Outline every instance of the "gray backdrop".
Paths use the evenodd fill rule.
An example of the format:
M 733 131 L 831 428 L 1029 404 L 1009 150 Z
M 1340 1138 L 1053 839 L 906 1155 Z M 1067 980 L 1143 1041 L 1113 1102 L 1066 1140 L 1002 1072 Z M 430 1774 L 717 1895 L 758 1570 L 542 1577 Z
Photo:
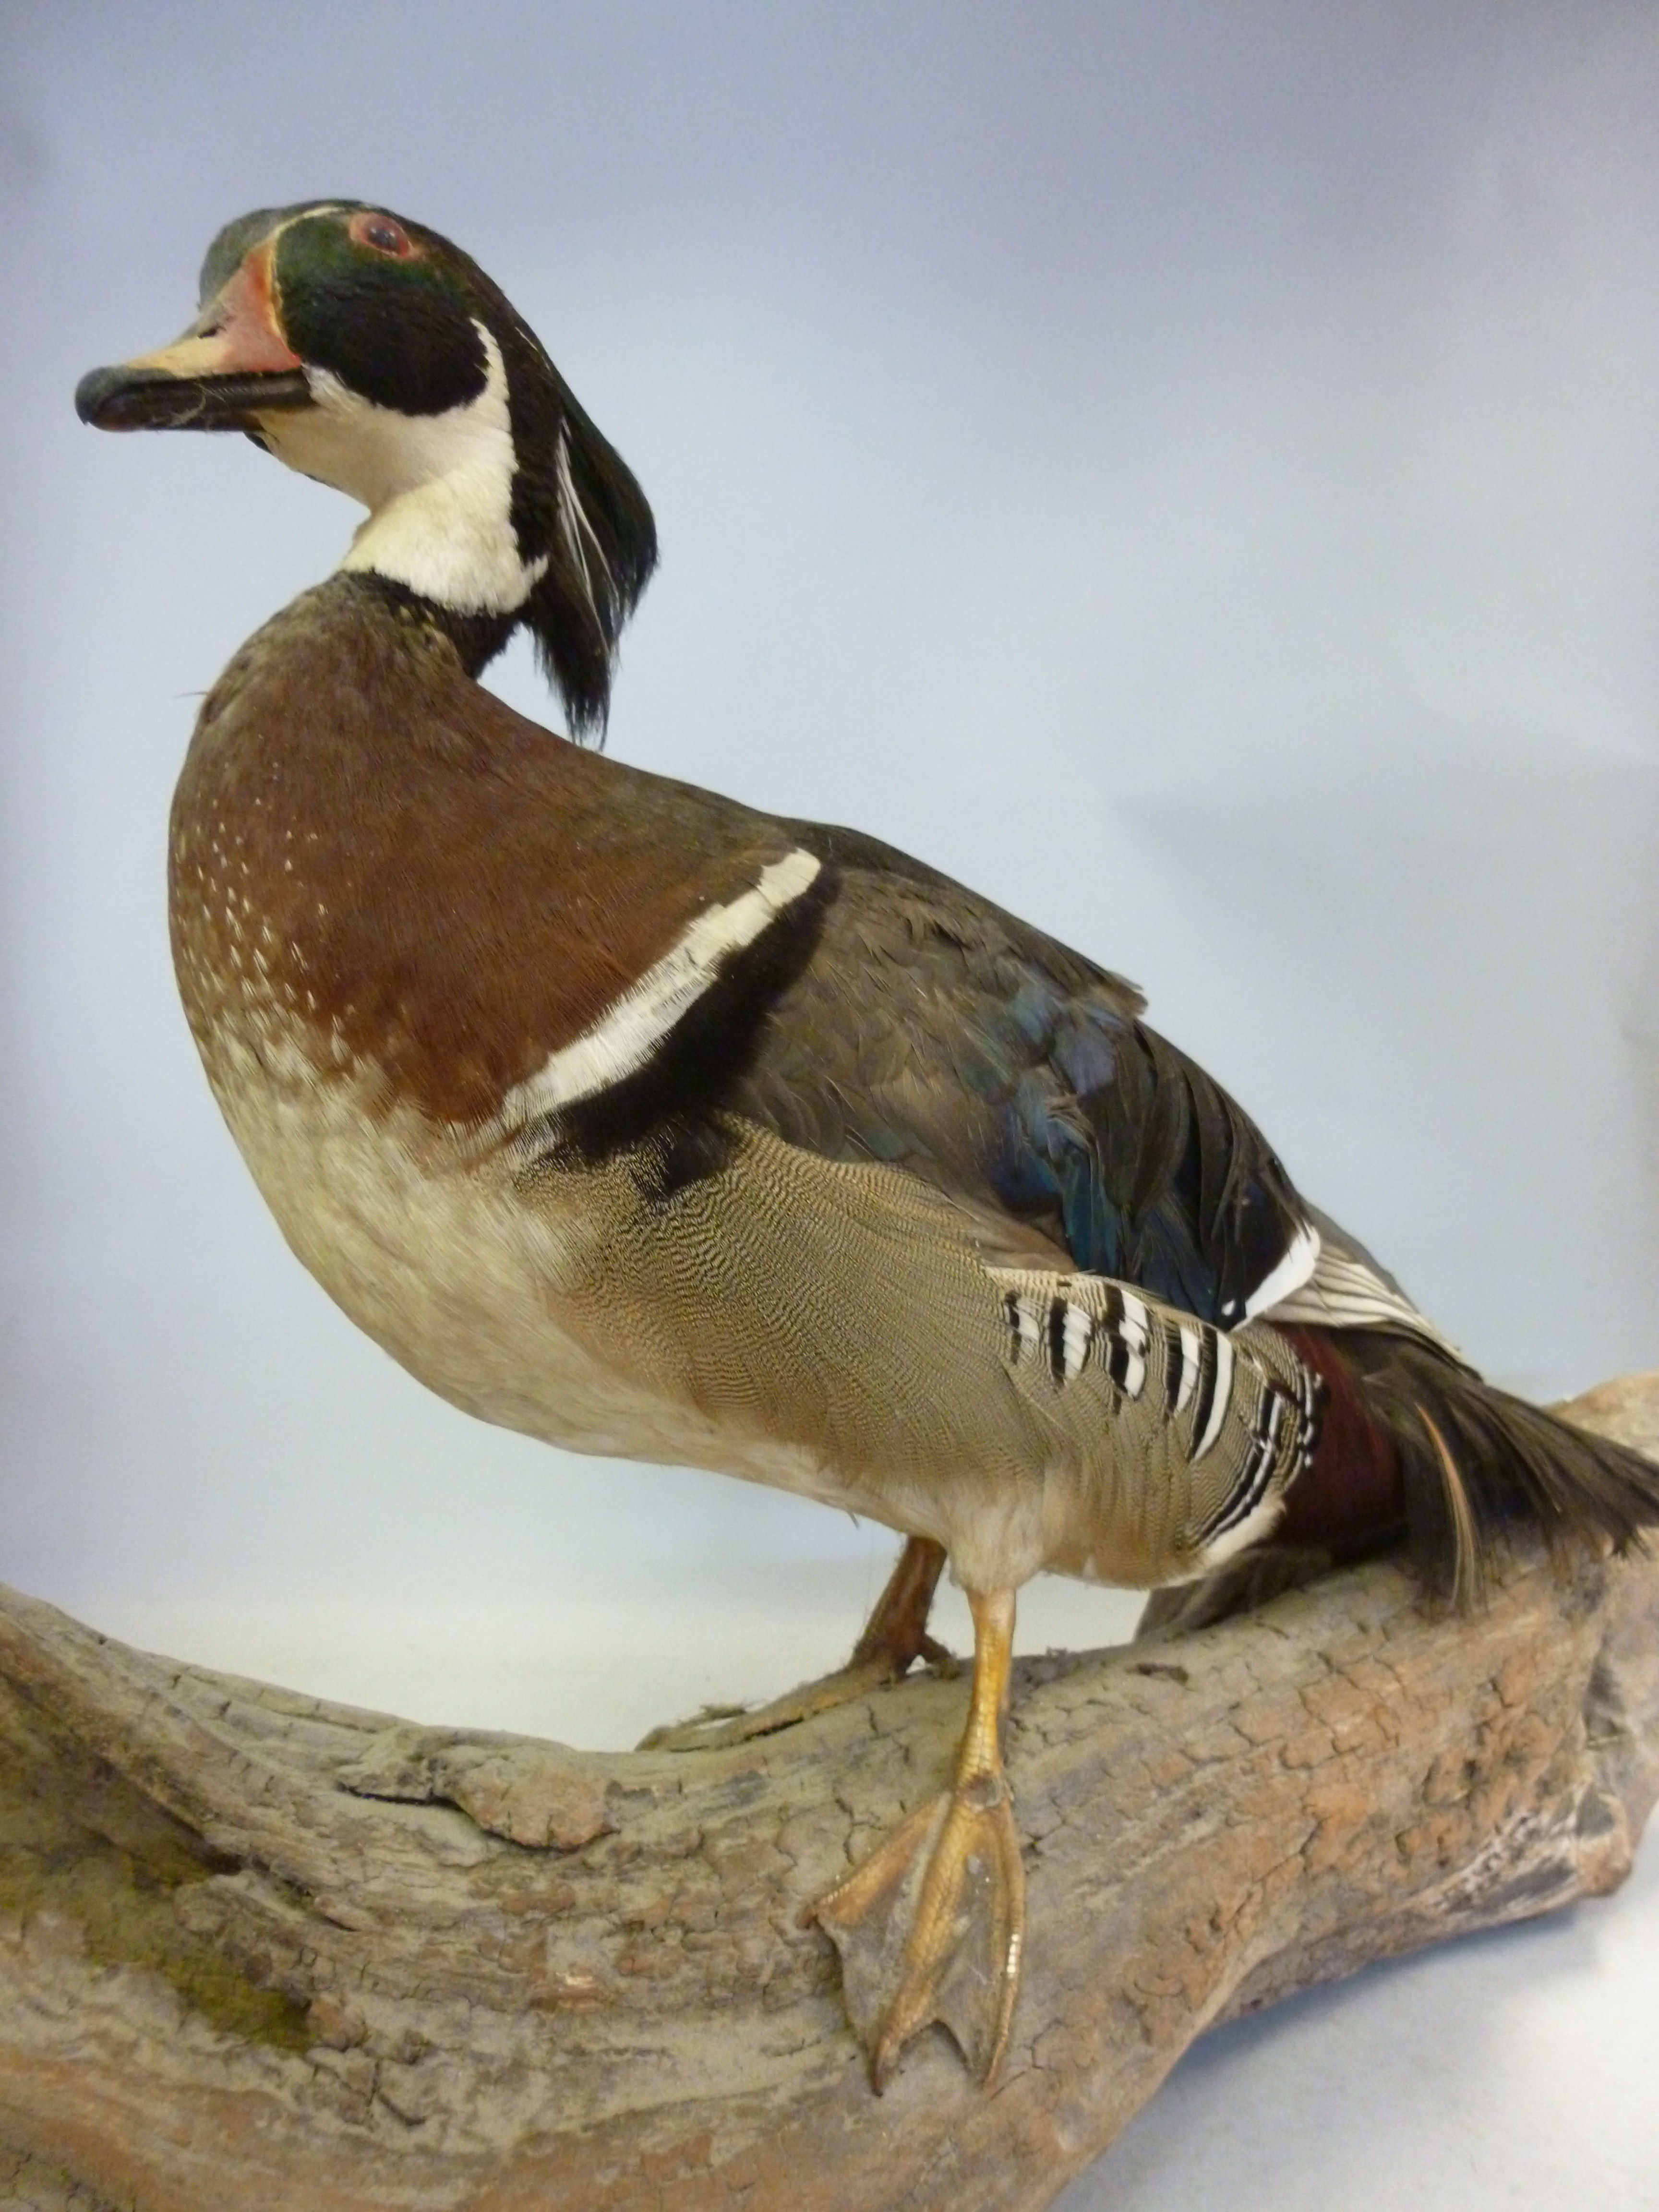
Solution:
M 761 1696 L 840 1655 L 892 1542 L 810 1506 L 702 1475 L 579 1462 L 466 1423 L 355 1336 L 283 1249 L 216 1119 L 173 996 L 164 932 L 164 817 L 196 697 L 248 629 L 338 557 L 356 512 L 234 440 L 96 438 L 70 410 L 76 376 L 180 328 L 207 238 L 244 208 L 331 191 L 375 198 L 455 235 L 504 283 L 653 498 L 665 562 L 628 641 L 610 742 L 619 755 L 789 812 L 850 820 L 923 855 L 1142 981 L 1159 1024 L 1218 1073 L 1265 1125 L 1302 1185 L 1365 1237 L 1490 1372 L 1542 1395 L 1659 1359 L 1659 988 L 1652 890 L 1659 844 L 1659 10 L 1650 4 L 1006 4 L 76 5 L 0 9 L 0 184 L 5 221 L 3 1224 L 5 1390 L 0 1574 L 118 1633 L 371 1704 L 614 1744 L 708 1696 Z M 1265 2206 L 1659 2203 L 1644 2159 L 1659 2045 L 1659 1885 L 1650 1869 L 1616 1905 L 1370 1978 L 1221 2040 L 1066 2200 L 1068 2207 Z M 1024 1644 L 1109 1638 L 1133 1611 L 1100 1594 L 1040 1584 L 1024 1607 Z M 530 712 L 550 712 L 519 654 L 492 679 Z

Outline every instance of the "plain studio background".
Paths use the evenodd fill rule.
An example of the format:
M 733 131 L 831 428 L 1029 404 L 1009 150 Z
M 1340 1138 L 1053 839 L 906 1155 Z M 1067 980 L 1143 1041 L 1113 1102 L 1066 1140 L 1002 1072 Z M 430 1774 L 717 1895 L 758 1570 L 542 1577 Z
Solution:
M 853 821 L 930 860 L 1141 981 L 1160 1026 L 1214 1068 L 1263 1122 L 1303 1186 L 1364 1236 L 1490 1372 L 1544 1395 L 1659 1360 L 1659 988 L 1653 887 L 1659 854 L 1659 15 L 1651 5 L 831 5 L 230 6 L 7 7 L 0 89 L 5 315 L 3 1222 L 6 1404 L 0 1574 L 131 1640 L 402 1712 L 617 1745 L 708 1698 L 762 1697 L 843 1656 L 894 1544 L 817 1508 L 703 1475 L 574 1461 L 469 1422 L 412 1384 L 336 1313 L 284 1250 L 216 1115 L 173 995 L 163 917 L 165 811 L 197 698 L 245 634 L 338 557 L 356 512 L 232 439 L 95 437 L 70 412 L 80 372 L 165 340 L 189 319 L 200 252 L 230 215 L 307 195 L 367 195 L 452 233 L 507 287 L 654 501 L 665 560 L 627 643 L 610 742 L 617 755 L 787 812 Z M 1645 1868 L 1616 1903 L 1371 1975 L 1208 2045 L 1065 2203 L 1084 2208 L 1654 2205 L 1659 1877 Z M 1057 1583 L 1026 1601 L 1024 1644 L 1110 1641 L 1133 1605 Z M 491 679 L 546 718 L 526 654 Z

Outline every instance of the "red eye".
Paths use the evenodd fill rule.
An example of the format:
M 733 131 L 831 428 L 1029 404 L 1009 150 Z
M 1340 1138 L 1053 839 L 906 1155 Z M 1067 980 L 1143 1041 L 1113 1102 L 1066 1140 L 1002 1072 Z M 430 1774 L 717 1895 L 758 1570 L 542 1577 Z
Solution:
M 407 258 L 414 252 L 412 242 L 400 224 L 389 216 L 374 211 L 360 211 L 351 216 L 347 232 L 354 243 L 394 258 Z

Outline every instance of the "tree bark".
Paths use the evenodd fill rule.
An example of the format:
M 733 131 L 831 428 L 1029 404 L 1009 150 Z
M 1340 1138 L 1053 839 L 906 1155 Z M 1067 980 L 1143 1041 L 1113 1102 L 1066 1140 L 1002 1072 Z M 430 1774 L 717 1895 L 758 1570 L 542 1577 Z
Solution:
M 941 2033 L 915 2046 L 882 2100 L 872 2098 L 846 2014 L 867 1998 L 803 1910 L 948 1771 L 967 1686 L 916 1680 L 737 1751 L 602 1756 L 503 1735 L 423 1728 L 134 1652 L 20 1595 L 0 1598 L 0 2203 L 50 2212 L 216 2212 L 240 2201 L 275 2212 L 1035 2212 L 1103 2149 L 1206 2027 L 1375 1960 L 1614 1888 L 1659 1789 L 1659 1567 L 1647 1559 L 1551 1560 L 1528 1545 L 1502 1568 L 1490 1604 L 1472 1619 L 1434 1610 L 1389 1562 L 1331 1577 L 1202 1632 L 1018 1664 L 1007 1753 L 1028 1866 L 1030 1939 L 1008 2067 L 993 2094 L 975 2090 Z M 1604 1386 L 1569 1408 L 1575 1418 L 1659 1455 L 1659 1375 Z

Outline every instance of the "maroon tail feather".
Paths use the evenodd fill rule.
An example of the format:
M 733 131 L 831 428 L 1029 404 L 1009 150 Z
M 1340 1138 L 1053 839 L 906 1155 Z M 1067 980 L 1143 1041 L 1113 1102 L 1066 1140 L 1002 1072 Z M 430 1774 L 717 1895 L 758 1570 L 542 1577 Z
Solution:
M 1403 1533 L 1413 1563 L 1431 1588 L 1467 1603 L 1479 1597 L 1494 1545 L 1517 1522 L 1532 1522 L 1553 1541 L 1582 1533 L 1627 1548 L 1659 1522 L 1659 1465 L 1499 1389 L 1434 1347 L 1395 1333 L 1285 1326 L 1280 1331 L 1322 1377 L 1327 1395 L 1314 1460 L 1292 1488 L 1273 1542 L 1323 1550 L 1339 1560 L 1354 1558 Z

